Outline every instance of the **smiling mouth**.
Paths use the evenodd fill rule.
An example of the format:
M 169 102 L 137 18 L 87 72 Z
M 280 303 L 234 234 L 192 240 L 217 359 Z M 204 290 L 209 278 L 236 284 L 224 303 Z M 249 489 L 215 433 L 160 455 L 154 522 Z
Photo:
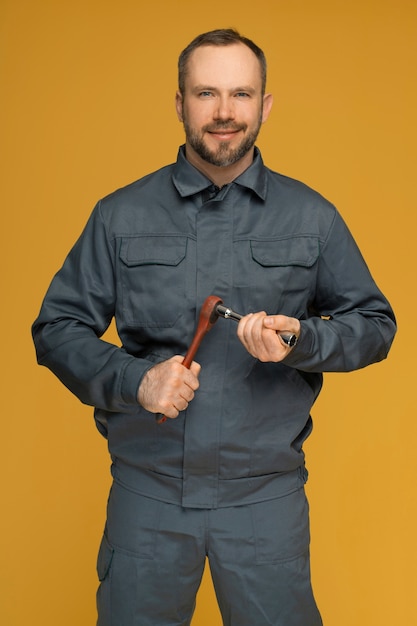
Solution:
M 209 134 L 220 139 L 224 141 L 228 140 L 234 137 L 234 136 L 243 129 L 209 129 L 211 130 L 207 130 L 208 134 Z

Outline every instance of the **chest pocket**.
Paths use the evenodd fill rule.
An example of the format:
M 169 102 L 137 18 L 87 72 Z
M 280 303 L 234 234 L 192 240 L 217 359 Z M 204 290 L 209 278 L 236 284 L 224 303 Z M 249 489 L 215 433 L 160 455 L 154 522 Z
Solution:
M 250 246 L 252 257 L 255 262 L 264 267 L 283 267 L 290 266 L 311 267 L 316 262 L 319 252 L 319 243 L 317 238 L 299 236 L 284 239 L 261 241 L 251 241 Z
M 300 316 L 310 298 L 315 287 L 315 273 L 316 263 L 319 256 L 319 238 L 312 236 L 293 236 L 270 239 L 239 241 L 235 243 L 235 252 L 237 261 L 234 282 L 235 287 L 240 293 L 239 300 L 244 301 L 247 311 L 265 310 L 270 313 L 278 312 L 295 316 Z
M 123 238 L 120 247 L 120 278 L 123 315 L 127 324 L 136 326 L 159 327 L 169 327 L 174 325 L 184 306 L 186 279 L 186 262 L 187 240 L 186 236 L 174 235 L 149 235 Z

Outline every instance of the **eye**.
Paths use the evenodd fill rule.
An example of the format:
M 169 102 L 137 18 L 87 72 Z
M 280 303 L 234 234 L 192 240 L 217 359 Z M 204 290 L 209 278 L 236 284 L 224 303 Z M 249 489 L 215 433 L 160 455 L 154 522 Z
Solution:
M 214 94 L 210 91 L 206 90 L 199 92 L 199 96 L 202 98 L 207 98 L 212 96 Z
M 241 98 L 249 98 L 250 96 L 250 94 L 246 92 L 237 92 L 235 95 L 236 97 Z

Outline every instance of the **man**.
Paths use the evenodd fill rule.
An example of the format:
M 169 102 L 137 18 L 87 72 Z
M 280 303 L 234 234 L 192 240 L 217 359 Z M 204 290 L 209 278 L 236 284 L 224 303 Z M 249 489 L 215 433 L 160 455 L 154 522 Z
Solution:
M 187 139 L 176 162 L 99 201 L 84 231 L 49 288 L 33 331 L 39 363 L 47 366 L 84 402 L 94 406 L 97 428 L 108 439 L 114 480 L 109 500 L 106 527 L 99 554 L 98 626 L 189 625 L 207 556 L 225 626 L 320 626 L 321 620 L 310 585 L 308 509 L 303 487 L 307 477 L 302 446 L 312 429 L 310 410 L 320 390 L 323 371 L 349 371 L 386 358 L 395 330 L 395 319 L 389 304 L 374 283 L 356 245 L 336 209 L 310 188 L 267 169 L 254 145 L 261 125 L 268 118 L 273 97 L 265 92 L 266 66 L 264 55 L 254 43 L 229 29 L 199 35 L 180 55 L 176 109 Z M 187 370 L 181 362 L 193 335 L 202 302 L 212 293 L 222 298 L 224 303 L 245 315 L 236 328 L 233 322 L 220 320 L 200 346 L 196 361 Z M 99 339 L 115 316 L 122 345 L 121 349 Z M 290 348 L 278 333 L 286 331 L 297 336 L 297 344 Z M 154 418 L 159 412 L 170 418 L 161 424 Z

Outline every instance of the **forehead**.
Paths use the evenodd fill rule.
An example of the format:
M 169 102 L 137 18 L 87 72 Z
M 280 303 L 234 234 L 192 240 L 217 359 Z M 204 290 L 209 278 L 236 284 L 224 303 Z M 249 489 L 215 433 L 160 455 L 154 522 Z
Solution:
M 188 60 L 185 78 L 185 85 L 191 88 L 195 85 L 208 85 L 227 88 L 245 85 L 261 90 L 262 80 L 260 62 L 250 48 L 240 42 L 226 46 L 201 46 L 193 51 Z

